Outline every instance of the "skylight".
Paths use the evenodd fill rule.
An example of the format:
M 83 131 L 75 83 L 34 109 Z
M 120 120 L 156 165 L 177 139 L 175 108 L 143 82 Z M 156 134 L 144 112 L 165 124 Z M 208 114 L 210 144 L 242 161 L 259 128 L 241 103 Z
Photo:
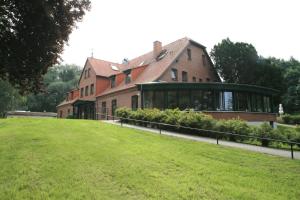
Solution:
M 156 59 L 157 61 L 163 59 L 167 54 L 168 53 L 166 49 L 164 50 L 158 55 Z
M 146 61 L 142 61 L 138 66 L 142 66 L 145 62 Z
M 111 65 L 111 69 L 117 71 L 119 71 L 119 68 L 117 66 Z

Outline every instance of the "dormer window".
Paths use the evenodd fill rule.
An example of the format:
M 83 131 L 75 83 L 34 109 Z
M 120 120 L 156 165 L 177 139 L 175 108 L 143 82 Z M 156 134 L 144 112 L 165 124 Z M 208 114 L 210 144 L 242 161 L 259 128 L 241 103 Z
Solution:
M 131 70 L 127 70 L 123 72 L 125 73 L 125 84 L 127 84 L 131 82 Z
M 111 84 L 111 88 L 115 87 L 115 82 L 116 76 L 114 75 L 110 77 Z

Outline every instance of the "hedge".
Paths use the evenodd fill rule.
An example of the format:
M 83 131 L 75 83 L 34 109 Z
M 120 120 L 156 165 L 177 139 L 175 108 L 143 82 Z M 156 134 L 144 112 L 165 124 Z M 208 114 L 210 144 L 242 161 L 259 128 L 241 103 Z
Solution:
M 285 114 L 287 115 L 283 115 L 282 118 L 283 122 L 287 124 L 300 124 L 300 115 L 293 115 Z
M 268 123 L 264 123 L 258 127 L 249 125 L 244 121 L 240 119 L 222 120 L 218 120 L 214 119 L 209 115 L 199 112 L 195 112 L 191 110 L 185 111 L 181 111 L 178 109 L 167 109 L 162 111 L 158 109 L 140 109 L 133 111 L 128 108 L 123 107 L 116 109 L 116 116 L 123 118 L 122 120 L 127 123 L 137 124 L 138 125 L 147 126 L 148 123 L 124 119 L 125 118 L 130 118 L 130 119 L 147 121 L 160 123 L 173 125 L 175 126 L 163 126 L 160 128 L 167 130 L 177 131 L 191 134 L 191 133 L 214 138 L 216 137 L 215 133 L 211 132 L 209 130 L 233 133 L 236 134 L 247 136 L 251 135 L 256 136 L 263 138 L 269 138 L 283 140 L 288 140 L 298 142 L 300 142 L 300 132 L 296 130 L 291 133 L 283 133 L 286 131 L 282 131 L 275 129 L 273 129 Z M 247 137 L 233 135 L 223 134 L 218 136 L 223 139 L 233 141 L 238 141 L 251 140 Z M 269 146 L 271 141 L 263 139 L 257 140 L 264 146 Z M 182 127 L 188 127 L 206 130 L 208 131 L 204 131 L 198 132 L 194 130 L 188 129 Z

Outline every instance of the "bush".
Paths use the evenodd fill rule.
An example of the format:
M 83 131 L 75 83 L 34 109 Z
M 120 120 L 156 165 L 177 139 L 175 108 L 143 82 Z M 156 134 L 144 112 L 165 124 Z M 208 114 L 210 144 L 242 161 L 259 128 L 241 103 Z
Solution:
M 283 119 L 284 123 L 289 124 L 300 124 L 300 115 L 291 115 L 287 114 L 282 116 L 282 121 Z
M 270 142 L 271 141 L 263 138 L 272 138 L 277 139 L 274 137 L 276 134 L 276 133 L 271 126 L 267 123 L 263 123 L 260 127 L 256 129 L 256 133 L 258 137 L 261 137 L 260 141 L 261 141 L 262 146 L 269 146 Z
M 246 136 L 250 134 L 251 130 L 249 125 L 244 121 L 240 119 L 233 119 L 229 120 L 219 120 L 217 123 L 216 128 L 218 131 L 227 132 L 235 134 L 246 135 Z M 222 135 L 223 138 L 227 138 L 231 141 L 243 140 L 247 139 L 247 138 L 234 135 L 227 135 L 226 134 Z
M 128 118 L 136 120 L 143 120 L 141 121 L 137 121 L 129 120 L 126 122 L 144 126 L 150 125 L 148 122 L 141 122 L 144 121 L 154 122 L 168 124 L 175 126 L 162 126 L 162 129 L 176 131 L 180 131 L 186 133 L 195 133 L 195 130 L 184 128 L 180 128 L 180 126 L 195 128 L 206 130 L 213 130 L 217 131 L 226 132 L 247 136 L 253 133 L 257 136 L 263 138 L 268 138 L 284 140 L 288 139 L 288 140 L 300 142 L 300 128 L 296 128 L 295 130 L 286 130 L 283 128 L 278 128 L 278 130 L 274 130 L 268 123 L 264 123 L 258 127 L 253 126 L 249 126 L 246 122 L 240 119 L 222 120 L 215 120 L 209 115 L 199 112 L 195 112 L 191 110 L 185 111 L 184 112 L 177 109 L 167 109 L 163 111 L 156 109 L 140 109 L 133 111 L 128 108 L 119 108 L 115 111 L 118 117 Z M 231 141 L 242 141 L 247 140 L 250 138 L 234 135 L 230 135 L 224 134 L 220 136 L 219 134 L 220 138 L 227 139 Z M 201 135 L 209 137 L 216 137 L 215 133 L 208 131 L 201 131 Z M 271 141 L 264 139 L 258 139 L 263 146 L 268 146 Z M 153 127 L 158 125 L 152 124 Z

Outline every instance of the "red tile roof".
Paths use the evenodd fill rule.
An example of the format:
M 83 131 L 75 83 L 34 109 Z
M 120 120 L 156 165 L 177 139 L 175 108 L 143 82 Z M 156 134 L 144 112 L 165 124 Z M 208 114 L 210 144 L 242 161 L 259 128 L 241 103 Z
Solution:
M 102 93 L 97 96 L 101 96 L 105 95 L 122 90 L 128 89 L 134 87 L 139 83 L 143 83 L 157 81 L 159 78 L 175 60 L 188 45 L 190 40 L 191 39 L 185 38 L 183 38 L 162 47 L 163 50 L 167 50 L 167 55 L 162 59 L 157 61 L 153 56 L 153 51 L 147 53 L 143 55 L 133 59 L 129 61 L 130 62 L 126 65 L 122 65 L 119 67 L 123 70 L 131 68 L 134 68 L 138 66 L 142 63 L 144 65 L 148 65 L 140 76 L 135 80 L 128 84 L 121 84 L 118 86 L 113 88 L 109 88 Z

